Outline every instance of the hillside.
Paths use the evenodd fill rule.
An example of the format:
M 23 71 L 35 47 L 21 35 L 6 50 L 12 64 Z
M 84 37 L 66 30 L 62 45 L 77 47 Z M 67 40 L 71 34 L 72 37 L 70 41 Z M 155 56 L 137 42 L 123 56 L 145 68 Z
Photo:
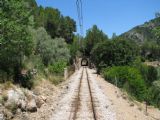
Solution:
M 155 36 L 153 32 L 152 32 L 154 28 L 158 27 L 159 25 L 160 27 L 160 17 L 153 19 L 148 22 L 146 22 L 143 24 L 135 27 L 127 32 L 123 33 L 121 36 L 125 37 L 125 38 L 133 40 L 139 43 L 144 43 L 144 41 L 155 41 L 154 37 L 155 39 Z

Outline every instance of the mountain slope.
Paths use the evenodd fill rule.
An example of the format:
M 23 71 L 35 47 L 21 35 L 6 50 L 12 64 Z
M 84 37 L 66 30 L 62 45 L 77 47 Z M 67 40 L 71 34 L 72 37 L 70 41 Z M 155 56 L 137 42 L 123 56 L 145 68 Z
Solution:
M 151 41 L 156 42 L 154 33 L 152 32 L 154 28 L 158 27 L 159 25 L 160 27 L 160 17 L 159 17 L 157 18 L 156 18 L 152 20 L 148 21 L 150 22 L 145 22 L 144 24 L 137 26 L 127 32 L 123 33 L 121 36 L 126 38 L 129 39 L 136 41 L 136 42 L 141 44 L 145 42 L 146 41 Z

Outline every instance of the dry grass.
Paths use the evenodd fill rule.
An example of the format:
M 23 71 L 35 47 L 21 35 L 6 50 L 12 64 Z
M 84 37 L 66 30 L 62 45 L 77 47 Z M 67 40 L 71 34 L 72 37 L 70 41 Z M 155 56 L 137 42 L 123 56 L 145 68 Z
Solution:
M 7 90 L 11 88 L 14 88 L 13 83 L 10 81 L 8 81 L 2 84 L 1 85 L 1 89 L 3 90 Z
M 48 80 L 49 78 L 49 82 L 50 81 L 55 85 L 57 85 L 64 81 L 64 77 L 61 75 L 49 75 Z
M 14 114 L 16 114 L 16 113 L 18 106 L 17 107 L 16 103 L 12 103 L 10 106 L 6 106 L 6 108 Z

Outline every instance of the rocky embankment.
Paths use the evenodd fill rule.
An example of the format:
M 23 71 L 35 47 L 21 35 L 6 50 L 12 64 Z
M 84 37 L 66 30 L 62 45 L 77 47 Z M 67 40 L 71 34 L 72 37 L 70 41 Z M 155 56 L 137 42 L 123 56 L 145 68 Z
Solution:
M 14 115 L 17 114 L 21 114 L 21 112 L 36 112 L 38 108 L 39 108 L 46 102 L 46 98 L 43 96 L 35 95 L 33 92 L 26 89 L 16 88 L 18 87 L 13 87 L 8 90 L 4 90 L 2 94 L 1 92 L 1 101 L 2 103 L 0 105 L 0 113 L 1 119 L 10 119 L 14 118 Z
M 7 88 L 6 87 L 5 85 L 1 85 L 0 88 L 0 120 L 19 119 L 23 119 L 27 117 L 29 119 L 31 114 L 36 113 L 43 105 L 47 104 L 47 102 L 49 99 L 50 98 L 49 95 L 52 95 L 51 91 L 55 90 L 55 86 L 47 81 L 43 81 L 40 85 L 36 86 L 32 91 L 27 89 L 23 88 L 13 85 Z

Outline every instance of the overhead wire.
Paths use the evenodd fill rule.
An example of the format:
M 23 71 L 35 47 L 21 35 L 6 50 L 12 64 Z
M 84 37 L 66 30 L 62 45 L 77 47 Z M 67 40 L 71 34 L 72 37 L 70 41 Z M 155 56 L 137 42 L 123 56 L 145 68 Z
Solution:
M 82 38 L 83 34 L 83 7 L 82 0 L 76 0 L 76 4 L 78 17 L 79 27 L 80 31 L 80 35 Z M 80 42 L 80 37 L 79 39 L 79 44 Z M 82 48 L 82 43 L 81 46 Z

